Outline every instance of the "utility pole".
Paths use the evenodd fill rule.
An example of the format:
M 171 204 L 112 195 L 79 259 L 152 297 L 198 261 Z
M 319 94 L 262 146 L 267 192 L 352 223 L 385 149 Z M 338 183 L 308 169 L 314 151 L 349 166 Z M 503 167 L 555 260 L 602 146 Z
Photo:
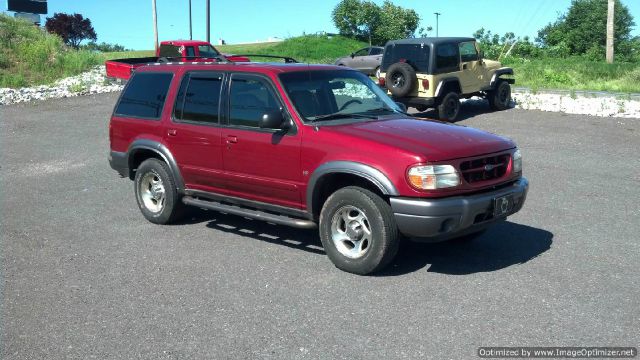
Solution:
M 206 40 L 209 44 L 210 42 L 210 0 L 206 0 Z
M 192 2 L 193 1 L 189 0 L 189 26 L 190 36 L 190 40 L 193 40 L 192 29 Z
M 606 49 L 606 60 L 609 64 L 613 63 L 614 59 L 614 14 L 615 0 L 608 0 L 607 26 Z
M 438 12 L 433 13 L 436 15 L 436 37 L 439 37 L 439 16 L 442 14 Z
M 153 17 L 154 35 L 154 47 L 157 54 L 158 46 L 158 36 L 157 17 L 156 4 L 156 0 L 152 0 L 152 13 Z

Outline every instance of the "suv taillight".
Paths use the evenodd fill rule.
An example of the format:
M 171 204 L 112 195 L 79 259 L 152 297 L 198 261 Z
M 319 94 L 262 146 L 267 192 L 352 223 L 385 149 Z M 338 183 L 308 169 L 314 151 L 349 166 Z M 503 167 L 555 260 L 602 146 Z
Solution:
M 378 85 L 382 87 L 386 86 L 385 85 L 385 78 L 383 77 L 379 77 L 378 80 Z
M 424 79 L 423 81 L 422 79 L 422 87 L 423 85 L 424 90 L 428 90 L 430 85 L 428 79 Z

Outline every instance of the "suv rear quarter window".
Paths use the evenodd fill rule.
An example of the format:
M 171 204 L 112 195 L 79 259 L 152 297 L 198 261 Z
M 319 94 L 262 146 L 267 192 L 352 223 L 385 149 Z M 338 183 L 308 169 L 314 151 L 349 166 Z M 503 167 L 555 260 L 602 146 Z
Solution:
M 115 111 L 115 115 L 125 117 L 130 117 L 150 119 L 159 119 L 162 113 L 167 93 L 173 77 L 173 73 L 145 72 L 139 72 L 134 74 L 128 83 L 121 96 Z
M 436 52 L 436 73 L 445 72 L 459 70 L 459 60 L 458 45 L 453 43 L 446 43 L 437 45 Z

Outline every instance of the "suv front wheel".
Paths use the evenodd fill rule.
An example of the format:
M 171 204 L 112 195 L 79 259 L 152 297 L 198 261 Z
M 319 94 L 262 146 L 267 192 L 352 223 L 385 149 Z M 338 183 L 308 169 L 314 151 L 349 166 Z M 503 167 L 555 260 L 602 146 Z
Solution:
M 487 97 L 491 109 L 501 111 L 506 109 L 510 106 L 511 96 L 511 88 L 509 83 L 505 81 L 500 81 L 495 90 L 489 91 Z
M 150 158 L 141 163 L 136 172 L 134 184 L 134 188 L 137 202 L 140 209 L 145 218 L 152 223 L 161 224 L 167 224 L 178 220 L 184 211 L 184 205 L 180 202 L 180 198 L 176 188 L 175 181 L 166 163 L 154 158 Z
M 440 103 L 437 108 L 439 117 L 439 119 L 446 121 L 454 121 L 458 116 L 460 109 L 460 103 L 459 96 L 454 92 L 448 92 L 442 99 Z
M 394 215 L 389 204 L 376 194 L 368 190 L 358 187 L 350 186 L 338 190 L 329 197 L 323 206 L 320 216 L 320 237 L 327 255 L 337 268 L 349 272 L 364 275 L 380 270 L 394 258 L 398 250 L 399 242 L 399 237 Z

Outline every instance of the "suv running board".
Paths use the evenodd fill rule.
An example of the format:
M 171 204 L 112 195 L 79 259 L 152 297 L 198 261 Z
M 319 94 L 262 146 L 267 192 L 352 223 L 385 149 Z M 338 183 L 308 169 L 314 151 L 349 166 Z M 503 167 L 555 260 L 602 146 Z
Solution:
M 213 210 L 225 213 L 247 217 L 264 221 L 276 224 L 306 229 L 312 229 L 317 227 L 317 224 L 313 221 L 285 216 L 266 212 L 254 209 L 245 208 L 240 206 L 224 204 L 219 202 L 207 200 L 197 199 L 190 196 L 184 196 L 181 201 L 188 205 L 194 206 L 209 210 Z

